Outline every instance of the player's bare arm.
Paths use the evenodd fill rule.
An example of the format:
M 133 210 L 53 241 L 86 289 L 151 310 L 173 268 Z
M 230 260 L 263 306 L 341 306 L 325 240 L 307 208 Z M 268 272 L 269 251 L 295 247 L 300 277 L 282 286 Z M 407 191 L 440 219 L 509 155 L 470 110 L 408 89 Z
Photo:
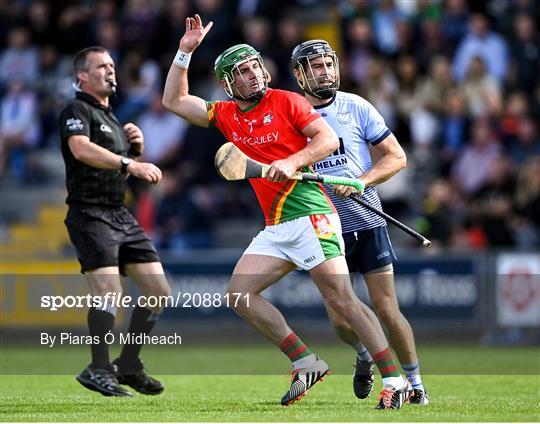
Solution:
M 268 181 L 283 181 L 289 178 L 299 169 L 325 158 L 335 151 L 339 146 L 339 140 L 333 129 L 329 126 L 323 118 L 318 118 L 310 123 L 302 130 L 302 134 L 311 139 L 310 143 L 300 151 L 284 159 L 273 162 L 268 175 Z
M 381 142 L 371 147 L 380 158 L 373 166 L 373 168 L 361 176 L 361 179 L 367 187 L 379 184 L 387 180 L 404 168 L 406 165 L 406 154 L 394 135 L 392 133 Z
M 68 138 L 68 142 L 69 148 L 75 159 L 89 166 L 100 169 L 111 170 L 120 170 L 122 157 L 96 144 L 91 142 L 89 138 L 83 135 L 75 135 Z M 142 179 L 153 184 L 159 183 L 162 178 L 161 170 L 155 165 L 150 163 L 131 161 L 127 167 L 127 172 L 135 177 Z
M 371 170 L 362 175 L 359 179 L 364 183 L 365 187 L 373 186 L 382 183 L 390 178 L 401 170 L 406 166 L 406 154 L 394 135 L 391 134 L 381 142 L 375 145 L 370 146 L 375 157 L 379 158 Z M 344 186 L 334 186 L 334 192 L 340 196 L 347 197 L 356 190 L 352 187 Z
M 209 121 L 207 113 L 206 102 L 201 98 L 189 94 L 189 87 L 187 73 L 187 67 L 181 67 L 173 62 L 171 66 L 166 80 L 162 102 L 165 108 L 195 125 L 205 127 L 209 127 Z M 196 13 L 195 17 L 187 17 L 185 33 L 182 37 L 179 44 L 179 51 L 189 55 L 197 48 L 213 25 L 213 22 L 209 22 L 206 26 L 203 26 L 200 16 Z

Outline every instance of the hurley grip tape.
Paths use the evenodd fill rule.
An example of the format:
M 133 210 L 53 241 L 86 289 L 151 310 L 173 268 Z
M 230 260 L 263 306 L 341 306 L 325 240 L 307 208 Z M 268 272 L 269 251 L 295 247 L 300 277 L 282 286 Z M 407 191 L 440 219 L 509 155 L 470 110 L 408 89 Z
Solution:
M 358 192 L 363 192 L 365 186 L 362 182 L 358 180 L 353 178 L 333 176 L 323 176 L 323 182 L 327 184 L 338 185 L 342 185 L 354 187 Z

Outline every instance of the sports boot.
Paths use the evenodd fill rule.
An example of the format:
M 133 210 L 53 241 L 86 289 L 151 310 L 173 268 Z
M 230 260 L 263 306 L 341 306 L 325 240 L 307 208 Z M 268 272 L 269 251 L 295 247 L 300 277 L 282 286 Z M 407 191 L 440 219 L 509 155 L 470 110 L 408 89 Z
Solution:
M 138 358 L 132 363 L 128 365 L 124 364 L 119 358 L 113 361 L 113 365 L 117 368 L 115 373 L 120 384 L 128 385 L 138 392 L 147 395 L 156 395 L 161 393 L 165 389 L 161 382 L 148 375 L 144 368 L 143 362 Z
M 94 368 L 89 365 L 76 377 L 76 380 L 85 387 L 90 390 L 96 391 L 105 396 L 131 397 L 132 393 L 120 386 L 111 366 L 109 369 Z
M 384 409 L 399 409 L 403 404 L 407 402 L 412 391 L 410 384 L 406 379 L 403 379 L 403 385 L 400 387 L 384 387 L 379 397 L 379 404 L 374 408 L 379 410 Z
M 360 360 L 357 356 L 356 360 L 355 373 L 353 377 L 353 389 L 356 396 L 360 399 L 364 399 L 368 397 L 373 389 L 374 383 L 374 363 L 371 361 Z
M 318 357 L 316 357 L 316 361 L 310 366 L 292 371 L 291 384 L 290 388 L 281 400 L 281 405 L 288 406 L 292 404 L 303 397 L 308 393 L 308 389 L 318 382 L 323 380 L 323 377 L 329 373 L 329 367 L 327 363 Z

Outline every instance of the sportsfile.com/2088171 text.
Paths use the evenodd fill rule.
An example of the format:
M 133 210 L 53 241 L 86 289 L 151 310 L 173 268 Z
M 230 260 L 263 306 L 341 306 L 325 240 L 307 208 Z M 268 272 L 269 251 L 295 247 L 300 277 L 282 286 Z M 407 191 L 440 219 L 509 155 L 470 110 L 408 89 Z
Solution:
M 92 307 L 96 308 L 109 307 L 124 308 L 137 306 L 151 308 L 159 307 L 162 308 L 170 307 L 191 308 L 205 308 L 236 307 L 239 302 L 244 302 L 250 308 L 249 293 L 224 293 L 194 292 L 196 293 L 178 291 L 175 295 L 165 296 L 140 296 L 133 298 L 132 296 L 109 292 L 103 296 L 81 295 L 56 296 L 50 295 L 45 295 L 41 297 L 40 307 L 53 311 L 57 311 L 64 308 L 79 308 Z

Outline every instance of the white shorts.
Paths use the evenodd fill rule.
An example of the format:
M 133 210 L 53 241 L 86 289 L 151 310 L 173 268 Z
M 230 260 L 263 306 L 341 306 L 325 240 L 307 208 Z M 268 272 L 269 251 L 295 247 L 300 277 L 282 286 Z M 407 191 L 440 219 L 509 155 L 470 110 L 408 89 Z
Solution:
M 341 234 L 341 224 L 337 213 L 323 215 L 312 215 L 302 217 L 271 226 L 266 226 L 252 241 L 243 254 L 267 255 L 280 258 L 293 263 L 298 267 L 304 270 L 309 270 L 325 261 L 344 254 L 344 243 Z

